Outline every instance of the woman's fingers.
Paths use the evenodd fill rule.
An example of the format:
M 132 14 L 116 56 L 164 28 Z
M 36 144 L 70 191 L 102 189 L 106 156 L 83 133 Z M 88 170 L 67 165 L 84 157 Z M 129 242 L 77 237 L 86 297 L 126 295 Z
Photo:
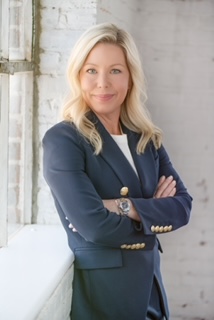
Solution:
M 175 195 L 176 193 L 176 188 L 174 187 L 171 191 L 168 196 L 172 196 L 171 197 Z
M 166 177 L 165 176 L 161 176 L 158 183 L 157 188 L 158 189 L 166 179 Z
M 176 192 L 176 182 L 173 178 L 173 176 L 170 176 L 166 178 L 167 177 L 163 176 L 159 179 L 158 185 L 154 196 L 156 198 L 161 198 L 165 197 L 174 196 Z

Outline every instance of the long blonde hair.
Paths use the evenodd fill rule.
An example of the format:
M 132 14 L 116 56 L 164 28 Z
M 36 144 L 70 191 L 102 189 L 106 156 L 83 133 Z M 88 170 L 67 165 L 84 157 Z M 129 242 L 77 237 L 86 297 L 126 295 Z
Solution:
M 145 104 L 147 98 L 145 84 L 145 79 L 138 51 L 134 41 L 130 34 L 122 29 L 111 23 L 102 23 L 94 26 L 90 28 L 79 38 L 72 51 L 68 64 L 67 75 L 70 88 L 70 92 L 64 105 L 63 109 L 62 116 L 65 121 L 73 122 L 79 131 L 93 146 L 95 150 L 95 154 L 99 154 L 102 150 L 102 141 L 101 137 L 96 129 L 94 124 L 87 118 L 87 114 L 90 110 L 83 98 L 80 85 L 79 74 L 82 67 L 88 55 L 97 43 L 108 43 L 115 44 L 121 47 L 125 55 L 131 78 L 131 87 L 127 94 L 121 110 L 120 121 L 128 128 L 133 131 L 141 134 L 137 147 L 137 153 L 143 153 L 149 141 L 152 140 L 156 148 L 160 148 L 162 137 L 161 130 L 153 124 Z

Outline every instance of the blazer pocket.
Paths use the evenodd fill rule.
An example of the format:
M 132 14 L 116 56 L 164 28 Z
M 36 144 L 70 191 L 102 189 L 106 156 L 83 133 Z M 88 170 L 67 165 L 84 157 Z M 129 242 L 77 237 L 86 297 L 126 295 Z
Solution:
M 122 254 L 120 250 L 114 249 L 96 249 L 86 248 L 83 248 L 79 249 L 75 249 L 74 253 L 75 257 L 75 267 L 78 269 L 84 269 L 111 268 L 122 267 L 123 263 L 122 262 Z

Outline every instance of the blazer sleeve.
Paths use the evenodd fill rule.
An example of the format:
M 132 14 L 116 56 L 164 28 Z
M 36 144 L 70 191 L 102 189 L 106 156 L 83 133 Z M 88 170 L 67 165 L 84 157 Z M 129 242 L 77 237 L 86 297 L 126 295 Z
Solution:
M 165 148 L 162 145 L 159 150 L 156 151 L 156 157 L 157 165 L 159 168 L 159 178 L 164 175 L 168 178 L 171 174 L 176 181 L 176 195 L 172 197 L 160 198 L 156 199 L 152 197 L 147 199 L 141 198 L 136 199 L 134 198 L 131 199 L 137 211 L 140 216 L 144 233 L 149 235 L 154 234 L 172 231 L 177 229 L 185 225 L 189 222 L 192 205 L 192 197 L 188 194 L 187 190 L 184 185 L 175 169 L 173 167 Z
M 44 176 L 50 188 L 58 208 L 59 215 L 65 215 L 61 219 L 67 217 L 68 221 L 76 228 L 78 232 L 86 241 L 106 246 L 119 248 L 123 243 L 139 243 L 145 240 L 145 236 L 142 231 L 138 231 L 135 226 L 135 222 L 129 218 L 120 216 L 108 211 L 103 205 L 102 199 L 95 189 L 87 174 L 85 166 L 85 157 L 83 145 L 83 140 L 73 127 L 70 126 L 68 131 L 68 124 L 61 124 L 53 127 L 46 133 L 43 139 L 43 170 Z M 147 236 L 147 240 L 155 238 Z

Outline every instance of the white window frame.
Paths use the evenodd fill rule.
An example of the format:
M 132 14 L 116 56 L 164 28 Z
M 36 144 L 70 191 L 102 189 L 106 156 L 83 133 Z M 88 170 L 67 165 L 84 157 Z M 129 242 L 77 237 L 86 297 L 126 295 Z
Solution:
M 2 78 L 0 97 L 0 136 L 0 178 L 1 176 L 0 183 L 0 246 L 5 246 L 7 243 L 7 200 L 6 202 L 8 189 L 7 185 L 8 181 L 8 117 L 9 113 L 8 109 L 9 101 L 8 103 L 9 94 L 9 90 L 8 86 L 9 82 L 8 79 L 9 75 L 4 75 L 5 79 Z M 3 109 L 2 105 L 4 107 L 4 111 Z
M 25 107 L 23 120 L 22 133 L 23 140 L 22 149 L 22 155 L 23 163 L 22 167 L 21 196 L 21 209 L 22 213 L 20 221 L 22 225 L 31 223 L 32 217 L 32 115 L 33 93 L 33 66 L 32 55 L 33 19 L 29 15 L 29 11 L 33 12 L 33 0 L 0 0 L 0 86 L 1 84 L 0 93 L 0 247 L 7 245 L 8 239 L 8 169 L 9 157 L 8 153 L 9 137 L 9 119 L 10 97 L 10 83 L 12 75 L 18 73 L 24 77 L 23 81 L 26 85 L 24 92 L 24 105 Z M 10 6 L 21 6 L 21 14 L 25 17 L 24 24 L 28 23 L 26 28 L 26 24 L 20 33 L 21 48 L 20 52 L 13 52 L 10 47 Z M 29 76 L 30 81 L 25 81 L 25 74 Z M 32 26 L 32 31 L 29 30 L 29 22 Z

